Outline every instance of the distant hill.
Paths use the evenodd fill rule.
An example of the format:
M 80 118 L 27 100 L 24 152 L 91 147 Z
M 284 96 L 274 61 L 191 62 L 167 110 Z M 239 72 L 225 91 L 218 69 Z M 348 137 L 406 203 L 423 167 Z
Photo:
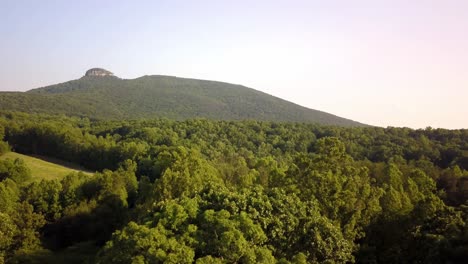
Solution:
M 0 110 L 7 110 L 81 116 L 99 119 L 129 119 L 162 117 L 174 119 L 203 118 L 222 120 L 246 120 L 308 122 L 328 125 L 351 126 L 362 126 L 363 124 L 320 111 L 306 108 L 273 96 L 244 86 L 214 81 L 191 79 L 157 75 L 140 77 L 135 79 L 120 79 L 104 69 L 95 68 L 88 71 L 85 76 L 80 79 L 23 92 L 0 92 Z

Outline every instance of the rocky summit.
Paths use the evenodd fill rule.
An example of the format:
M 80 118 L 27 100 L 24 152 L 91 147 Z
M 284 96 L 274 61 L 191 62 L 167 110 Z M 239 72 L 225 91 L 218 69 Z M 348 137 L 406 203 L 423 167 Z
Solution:
M 101 68 L 93 68 L 86 71 L 85 76 L 114 76 L 112 72 L 106 70 Z

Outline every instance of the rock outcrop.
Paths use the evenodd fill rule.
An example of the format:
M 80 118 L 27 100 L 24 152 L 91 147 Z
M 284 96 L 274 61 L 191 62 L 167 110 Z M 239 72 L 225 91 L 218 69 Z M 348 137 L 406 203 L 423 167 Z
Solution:
M 85 76 L 101 76 L 99 77 L 106 76 L 114 76 L 112 72 L 106 70 L 101 68 L 93 68 L 86 71 Z

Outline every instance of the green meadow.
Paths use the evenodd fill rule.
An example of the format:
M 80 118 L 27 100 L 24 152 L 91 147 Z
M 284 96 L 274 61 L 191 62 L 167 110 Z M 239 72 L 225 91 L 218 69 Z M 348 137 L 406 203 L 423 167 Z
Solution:
M 31 171 L 34 180 L 46 179 L 47 180 L 60 179 L 69 174 L 75 172 L 82 172 L 89 175 L 92 175 L 92 173 L 82 168 L 71 163 L 66 162 L 55 159 L 48 158 L 42 157 L 34 157 L 13 152 L 9 152 L 0 156 L 0 160 L 11 159 L 13 160 L 19 158 L 23 160 Z

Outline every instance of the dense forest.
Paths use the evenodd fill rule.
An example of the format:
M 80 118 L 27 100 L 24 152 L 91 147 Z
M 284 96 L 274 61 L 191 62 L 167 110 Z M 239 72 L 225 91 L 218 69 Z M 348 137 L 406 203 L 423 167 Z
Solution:
M 86 118 L 12 112 L 1 112 L 0 120 L 0 154 L 10 151 L 56 158 L 71 162 L 96 172 L 93 176 L 75 172 L 59 180 L 37 180 L 21 159 L 0 161 L 0 263 L 324 263 L 464 263 L 468 257 L 468 130 L 424 129 L 364 127 L 343 127 L 283 122 L 190 120 L 146 119 L 130 121 L 97 121 Z
M 247 87 L 221 82 L 154 75 L 131 79 L 122 79 L 112 76 L 85 76 L 76 80 L 31 90 L 27 92 L 0 92 L 0 110 L 17 111 L 33 113 L 62 114 L 84 117 L 103 119 L 129 119 L 163 117 L 178 120 L 193 118 L 206 118 L 220 120 L 246 120 L 311 122 L 329 125 L 352 126 L 363 126 L 363 124 L 320 111 L 307 108 Z

